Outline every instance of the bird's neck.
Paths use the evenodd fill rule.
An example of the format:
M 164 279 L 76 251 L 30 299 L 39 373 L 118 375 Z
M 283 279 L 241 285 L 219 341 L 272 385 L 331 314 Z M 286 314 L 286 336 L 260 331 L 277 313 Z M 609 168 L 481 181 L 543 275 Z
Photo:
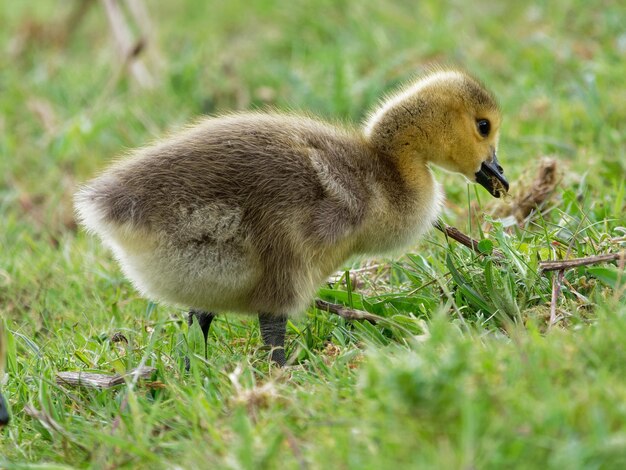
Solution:
M 432 180 L 432 175 L 428 164 L 429 160 L 428 156 L 422 152 L 408 150 L 394 154 L 389 158 L 393 159 L 401 177 L 410 188 L 419 187 L 424 187 L 424 185 L 429 185 Z
M 369 216 L 363 226 L 355 248 L 356 254 L 372 255 L 392 252 L 404 248 L 430 227 L 440 208 L 442 199 L 440 189 L 434 179 L 427 162 L 414 156 L 396 154 L 392 156 L 384 153 L 377 153 L 378 175 L 378 184 L 372 193 Z

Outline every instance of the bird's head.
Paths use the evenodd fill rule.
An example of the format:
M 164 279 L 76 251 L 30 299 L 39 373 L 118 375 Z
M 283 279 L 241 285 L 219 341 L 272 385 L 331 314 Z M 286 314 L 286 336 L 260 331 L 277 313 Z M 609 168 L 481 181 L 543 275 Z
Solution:
M 399 159 L 431 163 L 450 171 L 460 173 L 471 181 L 481 184 L 495 197 L 507 192 L 510 187 L 496 156 L 501 120 L 501 114 L 495 98 L 476 80 L 463 72 L 455 70 L 436 70 L 422 77 L 409 86 L 387 98 L 370 117 L 365 126 L 365 134 L 371 143 L 380 151 Z

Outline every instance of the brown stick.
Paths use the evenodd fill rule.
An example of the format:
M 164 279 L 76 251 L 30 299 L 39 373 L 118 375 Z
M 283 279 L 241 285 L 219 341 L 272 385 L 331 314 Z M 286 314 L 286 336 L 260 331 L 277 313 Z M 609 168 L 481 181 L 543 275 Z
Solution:
M 315 304 L 316 308 L 333 313 L 349 320 L 366 320 L 373 324 L 375 324 L 384 319 L 383 317 L 363 311 L 349 308 L 342 305 L 330 303 L 320 299 L 316 299 Z
M 463 233 L 455 227 L 446 225 L 439 219 L 434 225 L 436 229 L 440 231 L 450 238 L 473 250 L 474 251 L 479 254 L 484 254 L 479 250 L 478 245 L 479 242 L 476 240 Z M 503 254 L 497 250 L 493 250 L 492 255 L 496 258 L 504 258 Z
M 138 56 L 145 44 L 145 40 L 134 41 L 130 26 L 129 26 L 123 11 L 117 0 L 102 0 L 108 18 L 111 31 L 117 45 L 123 66 L 128 66 L 133 77 L 141 87 L 150 88 L 154 87 L 154 80 L 144 63 Z
M 110 388 L 125 383 L 125 378 L 134 375 L 144 379 L 148 378 L 154 373 L 156 369 L 152 367 L 142 367 L 133 369 L 122 375 L 118 374 L 113 375 L 96 373 L 82 372 L 59 372 L 56 377 L 57 383 L 61 385 L 79 386 L 102 389 Z
M 540 272 L 551 271 L 556 271 L 589 265 L 620 260 L 626 258 L 626 252 L 622 252 L 618 253 L 614 253 L 567 260 L 557 261 L 546 261 L 538 263 Z

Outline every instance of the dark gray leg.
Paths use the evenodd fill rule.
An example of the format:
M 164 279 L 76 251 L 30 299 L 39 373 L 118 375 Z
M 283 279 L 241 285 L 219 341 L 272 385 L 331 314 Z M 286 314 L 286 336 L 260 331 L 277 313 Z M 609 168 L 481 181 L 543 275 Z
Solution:
M 270 355 L 270 360 L 274 361 L 281 367 L 285 365 L 286 361 L 285 356 L 284 345 L 287 317 L 282 315 L 275 315 L 267 313 L 259 313 L 259 318 L 260 330 L 264 343 L 272 348 Z
M 208 356 L 208 352 L 207 343 L 210 326 L 216 314 L 210 312 L 206 312 L 192 309 L 189 312 L 187 321 L 189 326 L 192 326 L 193 322 L 193 318 L 196 317 L 204 337 L 205 343 L 205 360 Z M 187 356 L 185 359 L 185 369 L 189 372 L 190 364 L 189 359 Z
M 207 343 L 210 326 L 212 322 L 215 317 L 215 314 L 211 312 L 207 312 L 196 310 L 190 310 L 188 317 L 188 326 L 192 326 L 193 322 L 193 317 L 195 316 L 198 322 L 204 337 L 205 343 L 205 360 L 208 356 Z
M 4 398 L 1 393 L 0 396 L 0 427 L 4 426 L 4 425 L 8 424 L 10 417 L 9 418 L 8 408 L 5 402 Z

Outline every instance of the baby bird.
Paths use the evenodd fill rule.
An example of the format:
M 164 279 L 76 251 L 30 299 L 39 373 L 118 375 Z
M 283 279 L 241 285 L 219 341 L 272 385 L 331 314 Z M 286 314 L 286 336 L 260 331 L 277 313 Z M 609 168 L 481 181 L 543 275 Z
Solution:
M 455 172 L 482 185 L 496 198 L 509 187 L 496 157 L 501 115 L 494 97 L 476 80 L 460 70 L 439 70 L 430 72 L 382 102 L 361 128 L 334 125 L 304 115 L 245 113 L 204 119 L 179 133 L 132 153 L 83 186 L 74 197 L 78 220 L 110 248 L 127 276 L 142 294 L 154 300 L 190 308 L 189 323 L 196 316 L 206 339 L 213 316 L 222 311 L 258 314 L 263 340 L 272 348 L 271 359 L 284 366 L 284 341 L 287 316 L 304 311 L 322 282 L 353 256 L 377 255 L 405 249 L 434 224 L 442 204 L 442 190 L 432 176 L 430 164 Z

